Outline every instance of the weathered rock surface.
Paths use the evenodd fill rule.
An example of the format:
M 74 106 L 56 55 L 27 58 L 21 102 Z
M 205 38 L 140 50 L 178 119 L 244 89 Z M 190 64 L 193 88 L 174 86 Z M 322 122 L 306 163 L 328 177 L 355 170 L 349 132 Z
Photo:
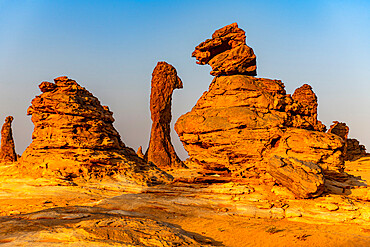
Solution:
M 345 144 L 345 145 L 343 149 L 344 156 L 344 160 L 351 160 L 366 155 L 366 149 L 364 145 L 360 145 L 359 140 L 355 139 L 348 138 L 349 128 L 345 123 L 334 121 L 330 128 L 328 132 L 336 135 L 340 137 L 344 140 Z
M 321 168 L 313 162 L 301 161 L 295 158 L 284 158 L 277 156 L 273 156 L 268 163 L 267 170 L 278 182 L 292 191 L 297 197 L 302 198 L 307 198 L 317 196 L 321 194 L 324 190 L 324 177 L 322 173 Z
M 148 162 L 152 162 L 159 167 L 184 167 L 184 165 L 177 155 L 171 142 L 170 131 L 170 124 L 172 116 L 171 114 L 172 94 L 174 89 L 179 89 L 183 87 L 181 79 L 177 75 L 176 69 L 171 65 L 165 62 L 158 62 L 152 74 L 150 102 L 150 107 L 152 123 L 151 133 L 149 146 L 145 156 Z
M 343 163 L 341 149 L 344 143 L 338 136 L 318 131 L 312 131 L 312 125 L 306 129 L 293 127 L 299 106 L 290 96 L 285 93 L 284 86 L 281 81 L 259 78 L 242 75 L 216 77 L 210 86 L 209 91 L 204 93 L 192 110 L 192 111 L 180 117 L 175 126 L 177 132 L 184 146 L 192 160 L 204 165 L 207 169 L 220 170 L 227 170 L 234 174 L 249 176 L 251 170 L 257 170 L 262 173 L 264 169 L 259 163 L 271 153 L 286 157 L 284 153 L 303 161 L 311 161 L 319 164 L 324 170 L 342 171 Z M 293 113 L 292 106 L 296 107 Z
M 191 234 L 173 225 L 141 216 L 136 216 L 137 214 L 132 212 L 120 210 L 105 210 L 100 208 L 82 207 L 71 207 L 67 208 L 55 208 L 18 216 L 17 219 L 10 219 L 0 222 L 0 242 L 6 246 L 114 246 L 145 246 L 149 247 L 192 246 L 206 246 L 193 239 Z
M 17 161 L 17 155 L 15 151 L 15 146 L 12 133 L 12 129 L 11 125 L 13 120 L 13 116 L 10 116 L 6 117 L 5 122 L 2 127 L 1 132 L 1 136 L 0 157 L 0 163 L 3 162 L 13 162 Z
M 281 81 L 249 76 L 235 70 L 232 75 L 226 74 L 218 75 L 213 79 L 208 91 L 203 94 L 191 111 L 180 117 L 175 126 L 177 132 L 192 161 L 202 165 L 205 170 L 221 173 L 226 171 L 235 176 L 246 177 L 259 177 L 266 173 L 270 158 L 275 155 L 284 158 L 298 160 L 304 164 L 311 162 L 321 168 L 325 176 L 340 177 L 344 169 L 343 154 L 344 141 L 336 135 L 324 132 L 326 128 L 317 118 L 317 98 L 310 86 L 306 84 L 296 90 L 292 96 L 287 94 Z M 197 47 L 193 54 L 203 65 L 213 59 L 217 60 L 216 51 L 204 47 L 215 42 L 224 48 L 223 42 L 229 41 L 231 47 L 242 42 L 242 38 L 232 42 L 228 39 L 221 39 L 222 34 L 213 37 L 216 41 L 208 40 Z M 299 184 L 307 177 L 300 177 L 303 173 L 296 172 L 292 182 L 297 184 L 293 188 L 296 195 L 305 196 L 319 195 L 322 191 L 322 183 L 311 183 L 317 188 L 307 187 L 299 188 Z M 238 27 L 234 25 L 225 27 L 221 33 L 226 33 Z M 240 37 L 240 33 L 232 32 L 234 36 Z M 202 49 L 209 53 L 201 53 Z
M 324 131 L 326 130 L 326 126 L 321 123 L 317 118 L 317 109 L 318 105 L 317 101 L 317 97 L 313 91 L 311 86 L 305 83 L 304 85 L 296 89 L 292 96 L 294 102 L 292 106 L 292 126 L 295 127 L 307 129 L 311 130 Z
M 197 63 L 202 65 L 209 64 L 212 68 L 211 75 L 216 76 L 225 75 L 242 74 L 254 76 L 256 75 L 256 57 L 254 54 L 253 49 L 246 45 L 246 39 L 245 32 L 238 27 L 237 23 L 233 23 L 214 32 L 212 39 L 208 39 L 196 47 L 192 55 L 194 57 L 198 60 Z
M 112 125 L 114 121 L 113 114 L 106 106 L 102 106 L 97 98 L 74 81 L 65 77 L 55 78 L 55 83 L 45 82 L 41 83 L 39 87 L 43 93 L 32 100 L 32 104 L 28 109 L 27 113 L 32 116 L 32 121 L 35 126 L 32 137 L 33 141 L 25 151 L 20 160 L 19 169 L 20 173 L 34 177 L 52 176 L 67 179 L 83 178 L 88 180 L 93 178 L 100 179 L 107 177 L 113 177 L 142 184 L 159 183 L 170 180 L 170 176 L 137 156 L 134 150 L 124 145 L 119 134 Z

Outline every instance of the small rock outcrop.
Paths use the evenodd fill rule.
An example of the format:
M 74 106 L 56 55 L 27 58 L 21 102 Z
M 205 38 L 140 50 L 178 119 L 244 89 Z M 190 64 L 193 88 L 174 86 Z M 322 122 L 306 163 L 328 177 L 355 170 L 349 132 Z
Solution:
M 107 106 L 102 106 L 97 98 L 75 81 L 65 77 L 59 77 L 54 80 L 55 83 L 43 82 L 38 86 L 43 93 L 32 100 L 32 104 L 28 109 L 27 113 L 32 116 L 32 121 L 35 126 L 32 136 L 32 142 L 25 151 L 20 160 L 20 172 L 35 177 L 53 176 L 71 180 L 80 178 L 84 180 L 110 178 L 117 178 L 141 184 L 149 184 L 165 182 L 171 180 L 170 176 L 156 167 L 149 164 L 137 156 L 134 150 L 128 147 L 122 142 L 119 134 L 113 126 L 114 119 Z
M 365 146 L 360 144 L 360 142 L 356 139 L 347 139 L 347 152 L 345 158 L 347 160 L 352 160 L 366 155 L 366 148 Z
M 292 96 L 293 101 L 291 115 L 292 113 L 292 127 L 302 128 L 311 130 L 322 131 L 326 131 L 326 126 L 322 122 L 317 119 L 317 106 L 318 108 L 317 97 L 313 91 L 311 86 L 305 83 L 304 85 L 296 89 Z
M 359 141 L 356 139 L 348 138 L 349 128 L 345 123 L 334 121 L 327 133 L 331 133 L 336 135 L 340 137 L 345 141 L 345 145 L 343 151 L 345 160 L 352 160 L 359 157 L 366 155 L 366 149 L 364 145 L 360 145 Z
M 208 91 L 203 94 L 191 111 L 180 117 L 176 123 L 175 128 L 184 146 L 190 157 L 190 161 L 195 162 L 203 166 L 205 172 L 210 172 L 222 174 L 226 171 L 233 176 L 250 178 L 254 177 L 263 178 L 266 171 L 270 171 L 278 183 L 285 185 L 295 193 L 297 197 L 310 197 L 319 195 L 323 190 L 323 179 L 322 175 L 336 178 L 342 174 L 344 169 L 343 155 L 342 151 L 344 143 L 342 139 L 336 135 L 324 132 L 326 128 L 317 118 L 317 98 L 310 86 L 306 84 L 296 90 L 293 95 L 287 94 L 281 81 L 262 78 L 255 78 L 239 70 L 239 57 L 235 57 L 235 63 L 230 56 L 227 70 L 233 73 L 216 73 Z M 209 59 L 217 61 L 219 55 L 234 49 L 236 45 L 244 42 L 245 38 L 236 38 L 236 42 L 232 37 L 242 37 L 245 33 L 240 31 L 236 24 L 232 24 L 215 32 L 211 40 L 206 41 L 197 47 L 193 54 L 200 64 L 209 63 Z M 205 53 L 200 53 L 201 48 L 214 41 L 222 48 L 210 50 Z M 311 183 L 301 186 L 302 182 L 308 179 L 313 179 Z M 223 45 L 227 40 L 229 45 Z
M 157 166 L 162 168 L 177 167 L 184 167 L 184 165 L 177 155 L 171 142 L 170 131 L 170 124 L 172 116 L 171 113 L 172 95 L 174 89 L 179 89 L 183 87 L 181 79 L 177 75 L 176 69 L 171 65 L 165 62 L 158 62 L 152 74 L 151 88 L 150 103 L 150 107 L 152 123 L 150 141 L 148 149 L 145 155 L 146 160 L 153 163 Z
M 236 23 L 233 23 L 214 32 L 211 39 L 208 39 L 197 46 L 192 54 L 198 61 L 196 62 L 201 65 L 208 64 L 212 67 L 211 75 L 215 76 L 226 75 L 241 74 L 255 76 L 256 74 L 256 57 L 253 51 L 253 49 L 246 45 L 246 38 L 244 30 L 240 29 Z
M 5 162 L 13 162 L 17 161 L 17 155 L 15 151 L 15 146 L 12 133 L 12 129 L 11 125 L 12 125 L 13 118 L 12 116 L 8 116 L 7 118 L 6 116 L 5 122 L 2 127 L 1 132 L 1 136 L 0 157 L 0 163 Z

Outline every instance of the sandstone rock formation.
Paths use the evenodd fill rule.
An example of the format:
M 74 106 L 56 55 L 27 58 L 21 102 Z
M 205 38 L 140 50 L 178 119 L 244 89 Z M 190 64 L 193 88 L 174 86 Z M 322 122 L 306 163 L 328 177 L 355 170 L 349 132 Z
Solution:
M 174 89 L 179 89 L 183 87 L 181 79 L 177 75 L 176 69 L 171 65 L 165 62 L 158 62 L 152 74 L 150 105 L 152 124 L 150 140 L 149 146 L 145 156 L 148 162 L 152 162 L 159 167 L 184 167 L 184 165 L 177 155 L 171 142 L 170 131 L 170 124 L 172 116 L 171 114 L 172 94 Z
M 15 146 L 13 138 L 11 125 L 13 120 L 13 116 L 10 116 L 6 117 L 5 122 L 2 127 L 1 132 L 1 137 L 0 158 L 0 163 L 3 162 L 13 162 L 17 161 L 17 155 L 15 151 Z
M 253 49 L 246 45 L 246 39 L 245 32 L 238 27 L 237 23 L 233 23 L 214 32 L 212 39 L 208 39 L 196 47 L 192 55 L 194 57 L 198 60 L 197 63 L 202 65 L 209 64 L 212 68 L 211 75 L 216 76 L 225 75 L 242 74 L 254 76 L 256 75 L 256 57 L 254 54 Z
M 343 156 L 342 152 L 344 143 L 342 139 L 336 135 L 324 132 L 326 127 L 317 118 L 317 98 L 310 86 L 306 84 L 296 90 L 293 96 L 287 94 L 281 81 L 249 76 L 239 72 L 237 63 L 228 63 L 228 71 L 233 71 L 233 75 L 219 76 L 219 74 L 213 79 L 208 91 L 203 94 L 191 111 L 180 117 L 175 126 L 177 132 L 192 161 L 202 165 L 204 169 L 218 173 L 227 171 L 234 176 L 247 177 L 261 177 L 268 170 L 275 170 L 272 174 L 278 183 L 285 185 L 296 184 L 288 187 L 299 197 L 307 197 L 318 195 L 323 191 L 321 178 L 318 166 L 326 176 L 336 178 L 341 175 L 344 169 Z M 215 49 L 205 54 L 199 53 L 199 45 L 194 53 L 201 64 L 206 63 L 209 58 L 217 60 L 217 55 L 224 53 L 225 49 Z M 276 171 L 277 167 L 283 167 L 270 160 L 275 156 L 282 160 L 295 160 L 295 165 L 291 165 L 292 168 Z M 216 31 L 216 39 L 223 41 L 222 35 L 228 36 L 230 32 L 220 30 L 235 30 L 235 24 Z M 303 180 L 318 176 L 316 184 L 315 180 L 310 185 L 299 187 Z M 232 45 L 222 47 L 233 49 Z M 298 166 L 302 171 L 295 171 Z M 303 177 L 304 172 L 309 174 Z M 206 46 L 202 43 L 200 47 Z
M 65 179 L 82 179 L 86 180 L 112 177 L 142 184 L 148 184 L 159 183 L 171 180 L 170 176 L 154 166 L 150 165 L 136 155 L 134 150 L 124 145 L 119 134 L 112 125 L 114 121 L 113 114 L 106 106 L 102 106 L 98 99 L 75 81 L 64 77 L 54 79 L 55 83 L 47 82 L 42 82 L 39 87 L 43 93 L 32 100 L 32 104 L 28 109 L 27 113 L 32 116 L 32 121 L 35 126 L 32 137 L 33 141 L 26 149 L 20 160 L 19 172 L 34 177 L 55 176 Z
M 364 145 L 360 145 L 359 140 L 355 139 L 348 138 L 349 128 L 345 123 L 334 121 L 329 130 L 328 129 L 328 133 L 332 133 L 339 136 L 345 141 L 345 145 L 343 151 L 345 160 L 350 160 L 366 155 L 366 149 Z
M 347 139 L 347 152 L 345 158 L 347 160 L 352 160 L 358 158 L 367 154 L 365 146 L 360 144 L 360 142 L 356 139 Z
M 292 126 L 294 127 L 307 129 L 311 130 L 324 131 L 326 130 L 326 126 L 321 123 L 321 121 L 317 120 L 317 109 L 318 105 L 317 101 L 317 97 L 313 91 L 311 85 L 305 84 L 297 89 L 295 91 L 292 96 L 294 102 L 292 106 Z

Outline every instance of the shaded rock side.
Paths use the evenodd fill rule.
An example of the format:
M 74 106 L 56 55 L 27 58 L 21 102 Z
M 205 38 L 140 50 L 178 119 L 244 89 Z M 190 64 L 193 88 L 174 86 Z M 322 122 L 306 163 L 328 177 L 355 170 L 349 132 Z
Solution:
M 270 158 L 268 163 L 267 170 L 277 181 L 280 184 L 286 187 L 291 191 L 299 198 L 308 198 L 317 196 L 321 195 L 325 188 L 324 183 L 324 177 L 321 170 L 319 166 L 312 162 L 302 161 L 295 158 L 283 158 L 275 155 Z
M 215 77 L 208 90 L 202 96 L 192 110 L 179 118 L 175 126 L 177 132 L 191 159 L 200 164 L 206 169 L 217 171 L 228 171 L 237 176 L 243 176 L 247 177 L 254 173 L 260 174 L 265 173 L 266 169 L 263 160 L 272 153 L 281 157 L 288 153 L 288 157 L 296 158 L 302 161 L 310 161 L 316 163 L 324 170 L 340 173 L 343 169 L 342 147 L 344 146 L 342 139 L 335 135 L 311 130 L 313 125 L 298 125 L 300 128 L 295 127 L 294 120 L 305 105 L 298 102 L 285 92 L 284 84 L 280 81 L 241 75 L 227 76 Z
M 366 155 L 366 148 L 365 146 L 360 144 L 360 143 L 357 139 L 353 139 L 349 138 L 351 139 L 347 139 L 347 150 L 345 158 L 347 160 L 352 160 Z
M 15 146 L 12 133 L 12 124 L 13 118 L 12 116 L 8 116 L 7 118 L 6 116 L 5 122 L 2 127 L 1 132 L 1 136 L 0 157 L 0 163 L 3 162 L 13 162 L 17 161 L 17 155 L 15 151 Z
M 145 157 L 147 161 L 153 163 L 157 166 L 162 168 L 169 167 L 183 167 L 185 166 L 177 155 L 171 142 L 170 130 L 170 124 L 172 116 L 171 113 L 172 95 L 174 89 L 179 89 L 183 87 L 182 81 L 177 75 L 176 69 L 171 65 L 165 62 L 159 62 L 152 73 L 150 105 L 152 124 L 150 140 L 148 149 L 146 152 Z
M 340 137 L 345 141 L 348 139 L 349 127 L 344 123 L 336 121 L 333 121 L 333 123 L 328 131 L 328 133 L 331 133 L 336 135 Z
M 336 135 L 340 137 L 344 140 L 345 144 L 344 148 L 343 149 L 344 156 L 344 160 L 352 160 L 360 157 L 366 155 L 366 149 L 364 145 L 360 145 L 359 140 L 355 139 L 348 138 L 349 128 L 345 123 L 334 121 L 330 128 L 328 132 Z
M 21 158 L 18 169 L 20 173 L 34 177 L 55 176 L 66 179 L 82 178 L 86 180 L 95 178 L 100 179 L 107 177 L 119 177 L 125 180 L 142 184 L 160 183 L 172 179 L 169 175 L 152 165 L 148 165 L 145 161 L 137 156 L 134 150 L 124 145 L 119 134 L 112 125 L 114 121 L 113 114 L 106 106 L 102 106 L 98 99 L 75 81 L 64 77 L 54 79 L 55 83 L 47 82 L 42 82 L 39 87 L 43 93 L 32 100 L 32 104 L 28 109 L 27 113 L 32 116 L 32 121 L 35 126 L 32 136 L 32 142 L 27 148 Z
M 208 64 L 212 67 L 211 75 L 215 76 L 239 74 L 254 76 L 256 75 L 256 57 L 253 51 L 253 49 L 246 45 L 246 39 L 245 32 L 238 27 L 237 23 L 233 23 L 214 32 L 211 39 L 208 39 L 197 46 L 192 54 L 198 61 L 196 62 L 201 65 Z

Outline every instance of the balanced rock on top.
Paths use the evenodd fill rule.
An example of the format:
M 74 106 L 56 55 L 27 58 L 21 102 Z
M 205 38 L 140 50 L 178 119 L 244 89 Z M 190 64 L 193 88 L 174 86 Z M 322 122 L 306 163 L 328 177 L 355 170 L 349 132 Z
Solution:
M 212 39 L 208 39 L 197 46 L 192 54 L 198 61 L 196 62 L 201 65 L 208 64 L 212 67 L 211 75 L 215 76 L 226 75 L 241 74 L 255 76 L 256 74 L 256 57 L 254 54 L 253 49 L 246 45 L 246 39 L 245 32 L 238 27 L 237 23 L 233 23 L 214 32 Z
M 118 177 L 141 184 L 148 184 L 159 183 L 171 180 L 170 176 L 154 166 L 149 164 L 137 156 L 134 150 L 128 147 L 122 142 L 119 134 L 113 126 L 114 119 L 107 106 L 102 106 L 98 99 L 75 81 L 65 77 L 59 77 L 54 80 L 55 83 L 47 82 L 42 82 L 39 87 L 43 93 L 32 100 L 32 104 L 28 109 L 27 113 L 32 116 L 32 121 L 35 126 L 32 137 L 32 143 L 28 146 L 19 162 L 19 172 L 34 177 L 55 176 L 66 179 L 75 179 L 80 178 L 85 180 L 100 179 L 107 177 Z
M 234 64 L 230 65 L 224 61 L 223 53 L 235 49 L 245 41 L 244 32 L 240 31 L 236 24 L 232 24 L 215 32 L 211 39 L 204 42 L 197 46 L 193 54 L 200 64 L 222 61 L 220 65 L 227 65 L 229 73 L 216 73 L 208 91 L 203 94 L 191 111 L 180 117 L 176 123 L 175 129 L 192 161 L 202 165 L 206 173 L 210 172 L 222 174 L 228 172 L 231 176 L 262 179 L 267 171 L 281 184 L 289 187 L 297 196 L 306 198 L 319 195 L 323 192 L 325 176 L 336 177 L 344 172 L 343 151 L 344 142 L 341 138 L 333 134 L 325 133 L 325 127 L 317 118 L 317 98 L 310 86 L 306 84 L 299 88 L 293 95 L 287 94 L 281 81 L 262 78 L 255 78 L 255 68 L 252 63 L 249 67 L 253 73 L 247 73 Z M 213 71 L 222 71 L 213 66 Z M 292 182 L 296 186 L 289 186 Z M 236 61 L 240 61 L 236 55 Z
M 146 152 L 145 157 L 148 161 L 153 163 L 157 166 L 162 168 L 177 167 L 186 167 L 177 155 L 171 142 L 170 131 L 170 124 L 172 116 L 171 114 L 172 96 L 174 89 L 181 89 L 183 86 L 181 79 L 177 75 L 176 69 L 171 65 L 165 62 L 158 62 L 152 74 L 151 88 L 150 103 L 150 107 L 152 123 L 151 133 L 149 146 Z
M 0 157 L 0 163 L 3 162 L 13 162 L 17 161 L 17 155 L 15 151 L 15 146 L 12 133 L 12 129 L 11 125 L 13 120 L 13 116 L 10 116 L 6 117 L 5 122 L 2 127 L 1 132 L 1 136 Z

